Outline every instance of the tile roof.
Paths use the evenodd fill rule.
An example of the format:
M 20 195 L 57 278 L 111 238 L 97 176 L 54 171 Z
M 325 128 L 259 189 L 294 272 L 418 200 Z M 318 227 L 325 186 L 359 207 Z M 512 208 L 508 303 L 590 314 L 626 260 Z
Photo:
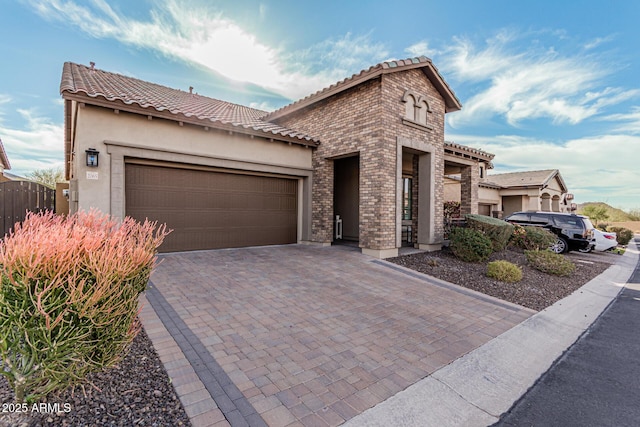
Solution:
M 388 61 L 380 63 L 347 78 L 304 98 L 268 114 L 264 119 L 271 120 L 285 116 L 301 109 L 321 100 L 383 74 L 417 68 L 421 68 L 437 89 L 445 100 L 446 112 L 456 111 L 461 109 L 462 105 L 430 59 L 423 56 L 400 60 Z
M 30 180 L 24 177 L 9 173 L 5 171 L 2 174 L 2 175 L 6 180 L 13 181 L 28 181 Z
M 495 155 L 472 147 L 460 144 L 450 141 L 445 141 L 444 144 L 445 151 L 448 149 L 457 153 L 466 153 L 479 158 L 483 160 L 491 161 L 495 156 Z
M 6 169 L 11 169 L 11 167 L 5 150 L 1 138 L 0 141 L 0 163 L 2 163 L 3 168 Z
M 552 179 L 557 176 L 564 187 L 564 183 L 558 169 L 550 169 L 548 170 L 527 171 L 519 172 L 515 172 L 499 174 L 492 174 L 487 177 L 487 182 L 495 184 L 504 187 L 533 186 L 542 186 L 548 183 Z
M 246 131 L 250 133 L 262 134 L 266 137 L 307 145 L 318 145 L 318 139 L 264 120 L 265 111 L 227 102 L 188 92 L 97 69 L 93 65 L 90 67 L 68 62 L 64 64 L 60 88 L 60 93 L 66 98 L 82 99 L 88 103 L 100 103 L 100 101 L 119 102 L 123 105 L 120 109 L 130 106 L 132 111 L 153 115 L 161 113 L 161 117 L 172 118 L 177 121 L 194 122 L 206 126 L 228 128 L 237 128 L 239 132 Z

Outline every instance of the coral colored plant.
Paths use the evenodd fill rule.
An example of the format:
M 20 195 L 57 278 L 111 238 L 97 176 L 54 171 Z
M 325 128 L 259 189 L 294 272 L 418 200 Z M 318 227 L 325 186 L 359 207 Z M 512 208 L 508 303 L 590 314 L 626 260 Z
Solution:
M 0 373 L 6 377 L 14 390 L 19 403 L 40 399 L 49 393 L 80 382 L 91 372 L 114 365 L 123 356 L 140 328 L 137 318 L 139 294 L 145 290 L 152 269 L 155 264 L 157 249 L 168 232 L 165 226 L 147 221 L 140 223 L 130 218 L 119 221 L 96 211 L 63 217 L 50 213 L 28 214 L 24 222 L 15 226 L 15 230 L 0 243 Z

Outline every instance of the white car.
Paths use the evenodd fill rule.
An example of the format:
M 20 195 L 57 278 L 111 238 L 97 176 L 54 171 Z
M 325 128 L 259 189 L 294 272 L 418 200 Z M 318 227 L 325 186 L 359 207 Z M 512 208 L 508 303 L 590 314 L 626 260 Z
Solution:
M 614 232 L 604 232 L 598 229 L 593 229 L 593 235 L 594 237 L 592 241 L 593 244 L 587 249 L 581 250 L 581 252 L 590 252 L 593 248 L 597 251 L 605 251 L 610 250 L 617 247 L 618 244 L 617 239 L 617 234 Z

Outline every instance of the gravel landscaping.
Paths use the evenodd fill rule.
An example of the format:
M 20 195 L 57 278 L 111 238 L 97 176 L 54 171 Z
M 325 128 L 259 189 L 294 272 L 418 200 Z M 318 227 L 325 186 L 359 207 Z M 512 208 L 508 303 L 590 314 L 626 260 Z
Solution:
M 420 253 L 387 259 L 388 261 L 485 294 L 539 311 L 567 296 L 577 289 L 608 268 L 611 263 L 594 261 L 599 257 L 615 257 L 611 254 L 583 254 L 570 253 L 569 258 L 577 265 L 574 273 L 566 277 L 561 277 L 543 273 L 528 266 L 524 254 L 521 250 L 509 248 L 492 254 L 487 262 L 473 263 L 464 262 L 458 259 L 449 251 L 445 249 L 441 251 Z M 523 279 L 517 283 L 504 283 L 486 276 L 487 263 L 496 260 L 505 260 L 520 266 L 523 272 Z
M 134 341 L 128 355 L 115 367 L 91 376 L 90 381 L 94 386 L 87 385 L 66 391 L 58 396 L 52 394 L 45 400 L 52 408 L 56 403 L 61 410 L 58 414 L 45 407 L 43 413 L 33 412 L 30 404 L 27 414 L 10 414 L 6 412 L 15 409 L 4 405 L 14 403 L 14 394 L 4 377 L 0 377 L 0 399 L 3 405 L 3 412 L 0 416 L 0 426 L 22 426 L 26 427 L 51 426 L 191 426 L 190 422 L 148 337 L 142 330 Z M 67 413 L 64 404 L 69 404 Z
M 0 426 L 186 426 L 190 423 L 159 359 L 143 330 L 135 340 L 127 357 L 114 368 L 94 375 L 90 379 L 93 386 L 86 385 L 46 399 L 47 403 L 58 404 L 62 411 L 57 413 L 48 410 L 42 413 L 32 412 L 18 416 L 6 414 L 9 407 L 3 405 L 14 403 L 14 395 L 4 378 L 0 376 L 0 399 L 5 413 L 0 415 Z M 610 254 L 588 255 L 574 254 L 570 256 L 577 266 L 575 273 L 568 277 L 559 277 L 542 273 L 527 266 L 524 254 L 520 251 L 509 249 L 492 255 L 490 260 L 503 259 L 521 266 L 523 271 L 523 280 L 514 284 L 503 283 L 486 276 L 486 263 L 468 263 L 460 261 L 446 249 L 438 252 L 412 254 L 387 260 L 392 262 L 477 291 L 536 310 L 541 310 L 568 295 L 605 270 L 611 263 L 597 261 L 602 257 L 615 256 Z M 66 413 L 64 403 L 69 405 Z

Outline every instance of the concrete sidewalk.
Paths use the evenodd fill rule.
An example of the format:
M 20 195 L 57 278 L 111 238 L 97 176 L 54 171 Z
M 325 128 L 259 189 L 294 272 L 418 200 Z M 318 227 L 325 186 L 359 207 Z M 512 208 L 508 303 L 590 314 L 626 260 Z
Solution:
M 486 426 L 492 424 L 518 400 L 584 332 L 617 296 L 627 283 L 638 263 L 639 252 L 632 243 L 617 263 L 569 296 L 531 317 L 520 324 L 392 397 L 348 421 L 344 426 Z

